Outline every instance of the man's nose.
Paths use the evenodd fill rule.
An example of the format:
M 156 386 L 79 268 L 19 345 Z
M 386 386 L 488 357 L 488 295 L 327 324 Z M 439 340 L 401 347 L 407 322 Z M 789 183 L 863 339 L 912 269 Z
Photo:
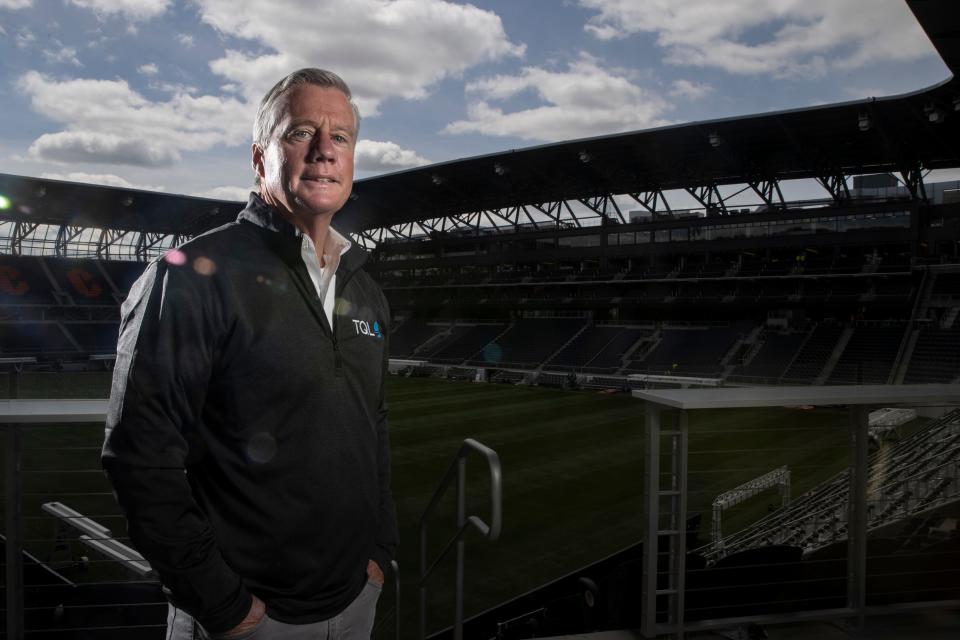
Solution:
M 318 161 L 331 160 L 335 159 L 335 147 L 327 132 L 322 131 L 318 131 L 313 140 L 311 146 L 311 156 L 314 161 Z

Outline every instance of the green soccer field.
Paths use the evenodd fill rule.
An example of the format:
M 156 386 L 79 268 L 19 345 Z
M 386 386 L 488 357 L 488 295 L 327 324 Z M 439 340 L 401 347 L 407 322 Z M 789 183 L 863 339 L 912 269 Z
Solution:
M 491 544 L 469 534 L 467 544 L 467 616 L 486 609 L 638 542 L 641 532 L 643 403 L 626 395 L 529 387 L 393 377 L 389 379 L 394 487 L 401 533 L 400 561 L 403 585 L 401 622 L 409 633 L 417 626 L 416 572 L 419 560 L 418 518 L 463 439 L 473 437 L 499 452 L 503 471 L 504 524 L 501 539 Z M 839 409 L 730 410 L 693 413 L 690 425 L 690 511 L 703 513 L 701 540 L 709 537 L 710 502 L 718 494 L 783 464 L 790 466 L 795 497 L 840 470 L 846 461 L 846 413 Z M 49 553 L 53 521 L 39 511 L 40 502 L 57 499 L 102 521 L 120 536 L 124 529 L 98 465 L 100 425 L 32 428 L 25 437 L 24 524 L 31 550 L 41 557 Z M 109 390 L 108 374 L 43 374 L 25 377 L 20 389 L 22 397 L 105 397 Z M 452 623 L 452 572 L 440 572 L 431 591 L 431 629 Z M 773 490 L 724 515 L 724 533 L 730 533 L 762 516 L 780 500 Z M 487 473 L 480 458 L 468 461 L 468 511 L 487 519 Z M 454 509 L 452 489 L 431 527 L 431 547 L 434 552 L 453 530 Z M 393 594 L 386 589 L 379 609 L 383 622 L 377 636 L 386 639 L 392 632 Z

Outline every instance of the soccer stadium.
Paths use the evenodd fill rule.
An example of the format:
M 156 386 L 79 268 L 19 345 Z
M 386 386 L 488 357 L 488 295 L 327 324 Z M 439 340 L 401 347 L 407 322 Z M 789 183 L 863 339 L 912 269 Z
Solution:
M 952 0 L 908 0 L 907 4 L 954 76 L 943 83 L 903 95 L 657 128 L 462 159 L 359 180 L 338 222 L 373 256 L 367 268 L 383 288 L 391 307 L 388 387 L 394 491 L 403 542 L 379 605 L 374 637 L 500 640 L 558 636 L 635 637 L 957 637 L 960 578 L 960 181 L 934 181 L 930 172 L 960 168 L 960 18 Z M 234 219 L 244 203 L 0 174 L 0 354 L 4 441 L 4 638 L 163 638 L 167 605 L 154 572 L 131 544 L 99 459 L 123 299 L 150 260 L 167 259 L 182 241 Z M 792 180 L 817 185 L 821 197 L 798 200 L 783 197 Z M 673 207 L 678 192 L 697 205 Z M 209 259 L 192 268 L 216 270 Z

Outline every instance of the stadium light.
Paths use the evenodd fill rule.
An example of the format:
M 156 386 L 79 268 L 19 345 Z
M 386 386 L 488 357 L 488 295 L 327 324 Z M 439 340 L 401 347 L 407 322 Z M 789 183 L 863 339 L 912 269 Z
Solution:
M 581 150 L 578 156 L 580 161 L 585 164 L 590 162 L 591 158 L 591 156 L 585 150 Z
M 945 118 L 945 114 L 943 110 L 931 104 L 929 104 L 924 107 L 924 111 L 928 118 L 929 122 L 938 124 L 943 122 Z
M 713 131 L 709 133 L 708 138 L 709 143 L 713 148 L 717 148 L 722 145 L 724 141 L 717 131 Z
M 860 131 L 868 131 L 872 127 L 872 123 L 871 119 L 868 114 L 864 113 L 860 113 L 858 117 L 858 127 Z
M 503 165 L 499 163 L 495 163 L 493 167 L 494 173 L 499 176 L 503 176 L 507 171 Z
M 431 182 L 436 186 L 440 186 L 445 181 L 443 177 L 442 177 L 437 174 L 433 174 L 431 177 Z
M 0 210 L 6 210 L 10 208 L 11 204 L 10 199 L 0 193 Z

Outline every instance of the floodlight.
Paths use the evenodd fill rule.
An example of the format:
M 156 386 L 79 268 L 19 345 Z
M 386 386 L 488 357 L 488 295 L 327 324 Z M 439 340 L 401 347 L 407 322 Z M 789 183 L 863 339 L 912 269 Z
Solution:
M 931 104 L 929 104 L 924 107 L 924 111 L 928 118 L 929 122 L 937 124 L 942 123 L 945 119 L 945 114 L 943 110 Z
M 506 172 L 506 170 L 504 166 L 499 163 L 495 163 L 493 169 L 494 173 L 499 176 L 503 176 Z
M 10 199 L 0 193 L 0 210 L 5 210 L 10 208 L 11 204 Z
M 872 126 L 872 121 L 869 115 L 865 113 L 861 113 L 858 117 L 858 127 L 860 131 L 868 131 Z
M 444 178 L 437 174 L 433 174 L 431 177 L 431 181 L 435 186 L 439 186 L 444 183 Z
M 724 141 L 717 131 L 713 131 L 709 133 L 708 138 L 709 143 L 713 148 L 717 148 L 722 145 Z
M 588 154 L 586 150 L 580 150 L 578 157 L 581 162 L 586 164 L 590 162 L 591 158 L 590 154 Z

